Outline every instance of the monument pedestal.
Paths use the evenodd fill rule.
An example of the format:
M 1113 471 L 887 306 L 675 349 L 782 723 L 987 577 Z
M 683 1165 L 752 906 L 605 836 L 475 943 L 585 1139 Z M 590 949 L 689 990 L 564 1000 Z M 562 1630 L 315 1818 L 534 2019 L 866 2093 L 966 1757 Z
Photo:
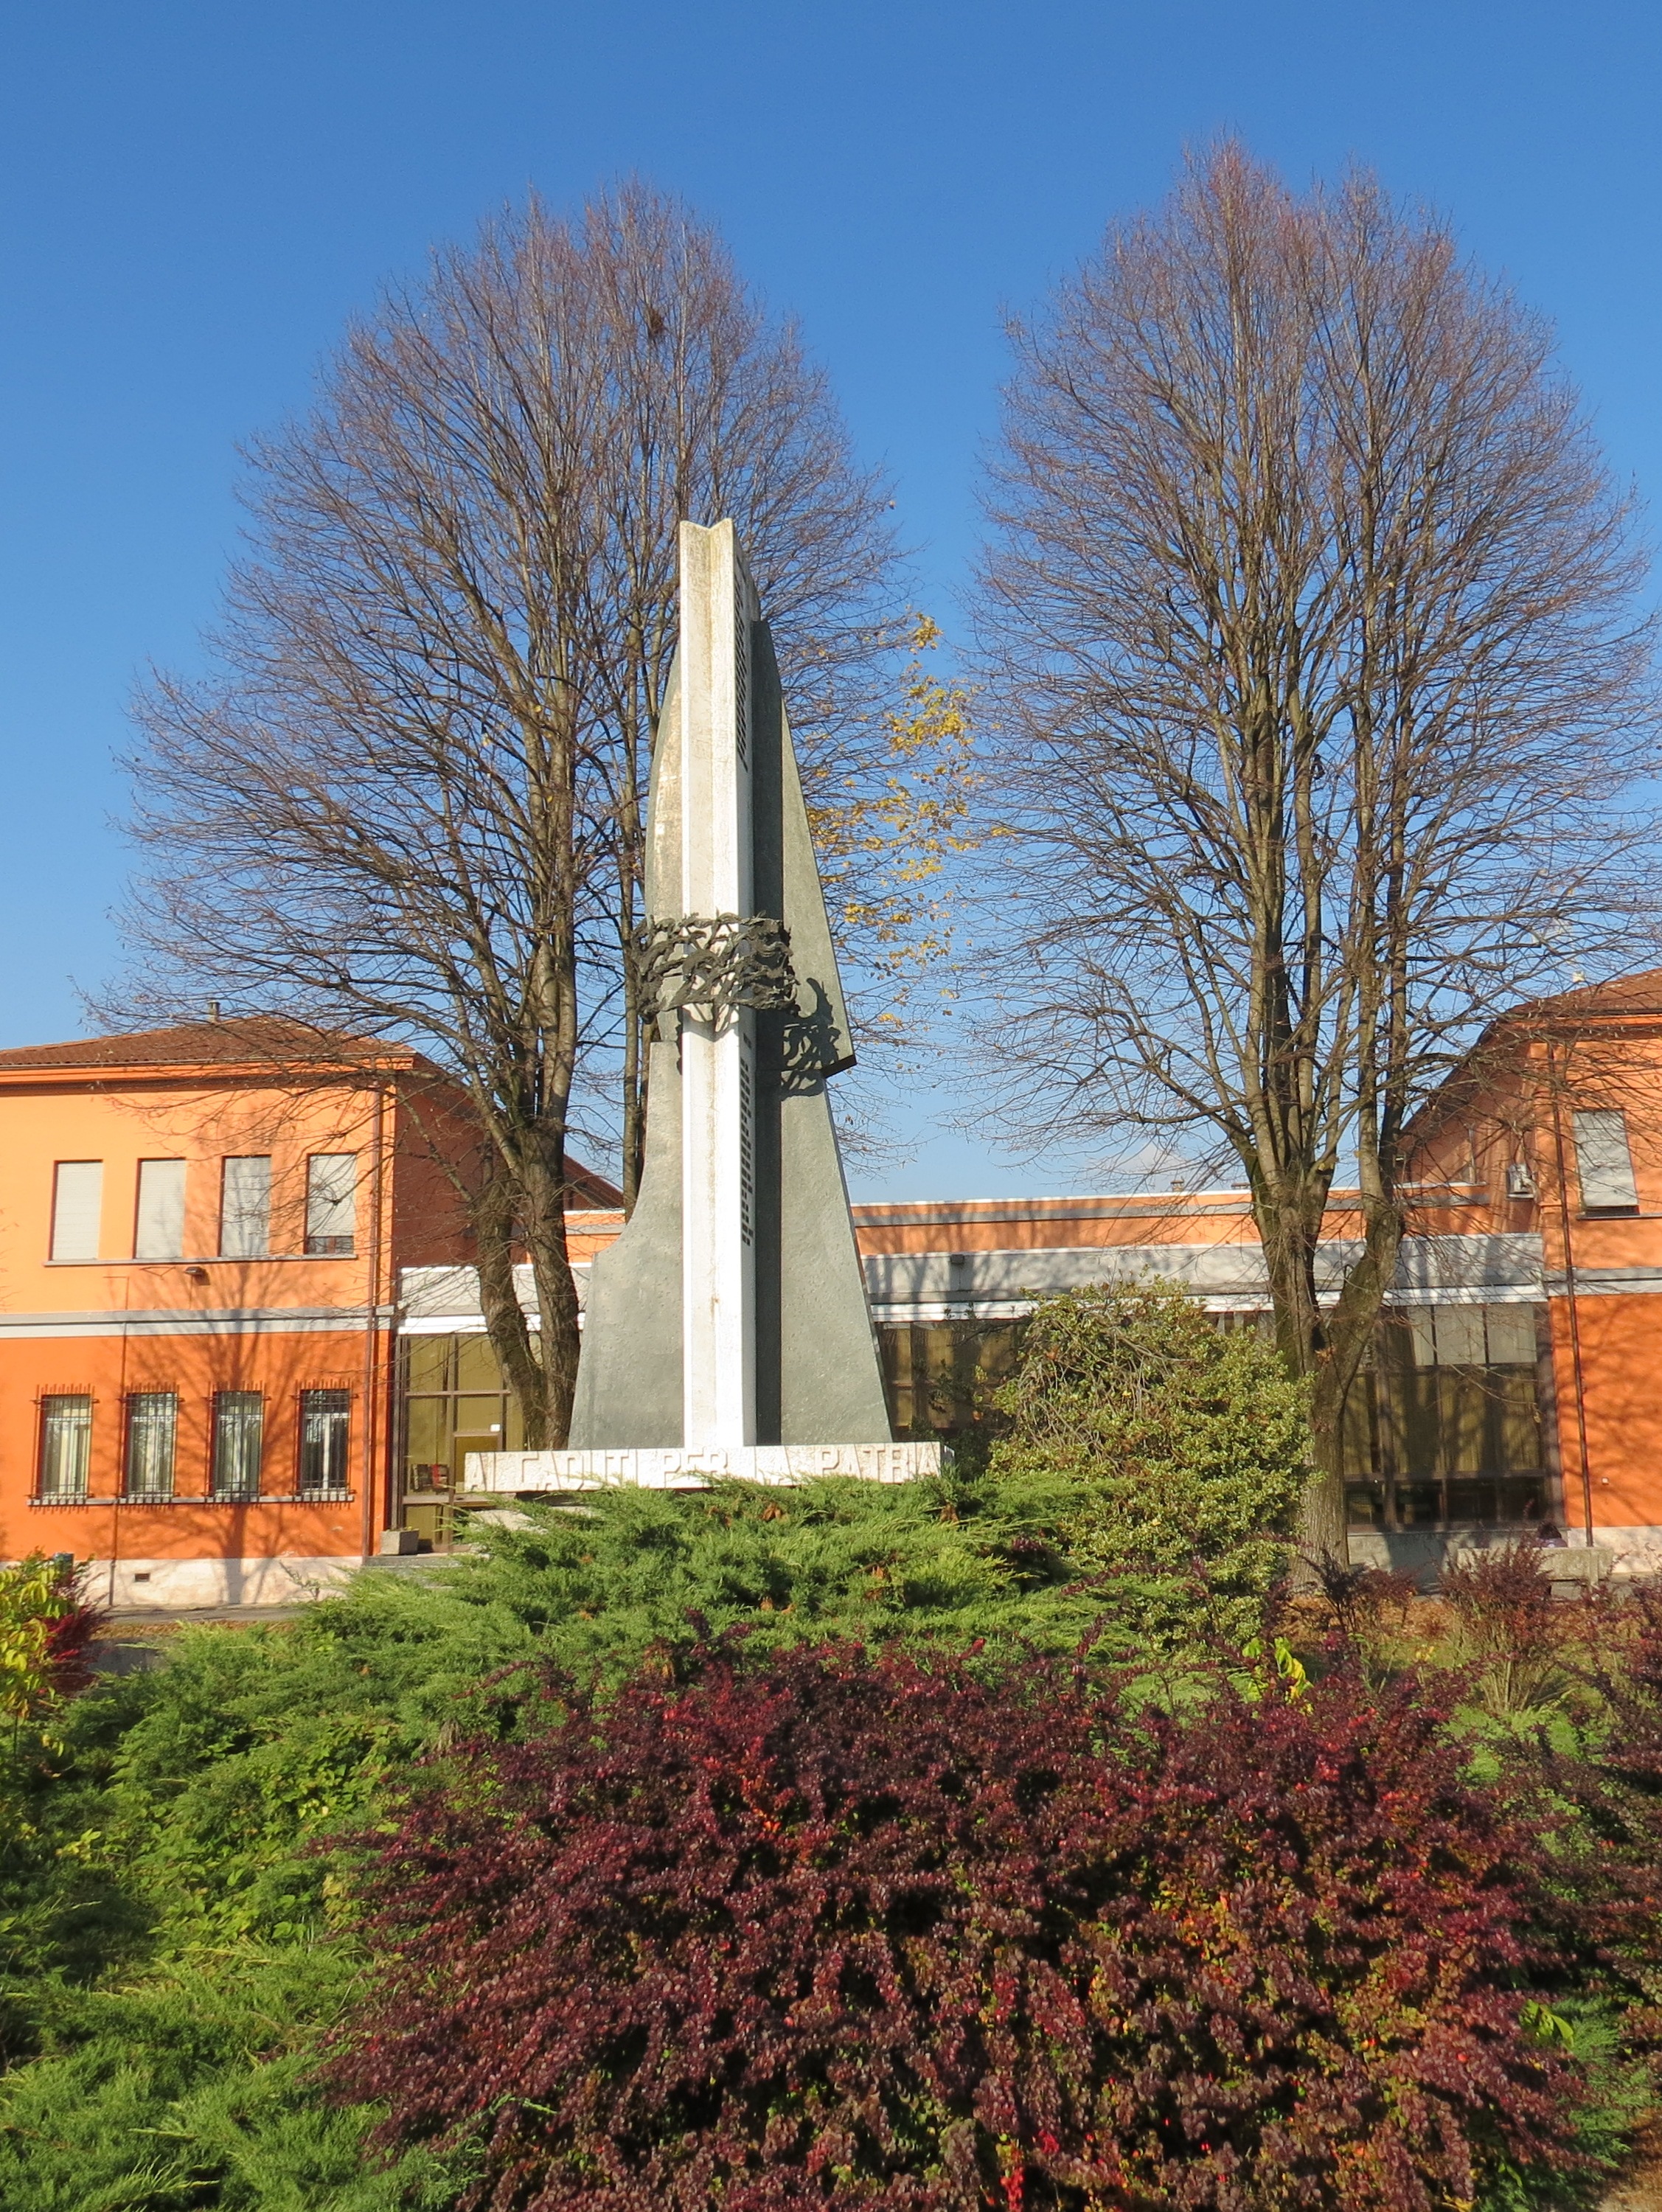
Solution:
M 828 1476 L 852 1477 L 880 1483 L 898 1483 L 941 1474 L 952 1455 L 940 1443 L 887 1443 L 867 1444 L 624 1448 L 469 1454 L 466 1461 L 466 1489 L 469 1494 L 556 1495 L 625 1487 L 664 1490 L 697 1489 L 726 1478 L 784 1486 Z

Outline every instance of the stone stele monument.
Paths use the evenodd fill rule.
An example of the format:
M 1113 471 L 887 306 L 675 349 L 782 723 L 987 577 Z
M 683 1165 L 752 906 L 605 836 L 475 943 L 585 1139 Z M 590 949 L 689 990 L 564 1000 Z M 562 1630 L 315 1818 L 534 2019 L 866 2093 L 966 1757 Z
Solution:
M 469 1456 L 469 1490 L 563 1492 L 621 1485 L 687 1488 L 724 1475 L 782 1484 L 832 1473 L 895 1482 L 940 1469 L 941 1445 L 893 1442 L 827 1092 L 828 1079 L 854 1064 L 850 1032 L 769 631 L 730 520 L 707 528 L 683 522 L 679 533 L 680 634 L 652 763 L 641 962 L 657 1018 L 649 1052 L 646 1158 L 637 1206 L 618 1242 L 593 1263 L 569 1449 Z

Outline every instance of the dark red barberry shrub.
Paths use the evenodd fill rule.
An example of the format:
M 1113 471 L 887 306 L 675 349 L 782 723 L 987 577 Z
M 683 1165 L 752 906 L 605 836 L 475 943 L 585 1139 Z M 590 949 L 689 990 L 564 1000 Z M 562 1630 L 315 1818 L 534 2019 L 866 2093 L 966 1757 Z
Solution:
M 797 2208 L 1386 2208 L 1408 2212 L 1470 2197 L 1485 2160 L 1567 2165 L 1576 2084 L 1571 2062 L 1530 2032 L 1531 1992 L 1551 1962 L 1528 1933 L 1539 1879 L 1536 1843 L 1463 1780 L 1439 1712 L 1407 1685 L 1376 1704 L 1340 1677 L 1289 1698 L 1273 1681 L 1248 1697 L 1225 1686 L 1187 1719 L 1138 1715 L 1063 1672 L 1037 1666 L 992 1686 L 959 1668 L 835 1646 L 754 1662 L 720 1649 L 684 1684 L 637 1679 L 605 1704 L 573 1695 L 540 1739 L 466 1749 L 453 1784 L 416 1805 L 367 1869 L 378 1971 L 371 2004 L 332 2061 L 338 2092 L 387 2103 L 386 2142 L 469 2141 L 483 2175 L 465 2202 L 497 2212 L 797 2212 Z

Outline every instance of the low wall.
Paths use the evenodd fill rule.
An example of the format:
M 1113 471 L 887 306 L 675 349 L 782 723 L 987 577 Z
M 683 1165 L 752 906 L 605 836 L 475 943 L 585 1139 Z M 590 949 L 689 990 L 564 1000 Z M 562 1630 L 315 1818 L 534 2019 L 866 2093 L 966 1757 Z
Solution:
M 1504 1528 L 1405 1531 L 1397 1532 L 1352 1528 L 1348 1532 L 1350 1564 L 1410 1573 L 1425 1590 L 1434 1590 L 1445 1567 L 1473 1553 L 1519 1542 L 1523 1532 Z M 1578 1529 L 1567 1545 L 1538 1547 L 1540 1566 L 1555 1582 L 1579 1587 L 1609 1576 L 1619 1581 L 1662 1575 L 1662 1528 L 1595 1528 L 1594 1565 Z

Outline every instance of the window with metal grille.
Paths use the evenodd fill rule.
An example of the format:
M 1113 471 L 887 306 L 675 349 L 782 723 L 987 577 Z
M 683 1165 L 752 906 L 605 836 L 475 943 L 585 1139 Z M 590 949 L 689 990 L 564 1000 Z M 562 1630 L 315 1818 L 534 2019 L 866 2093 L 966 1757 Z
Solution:
M 90 1394 L 58 1394 L 43 1396 L 38 1493 L 42 1499 L 70 1500 L 85 1498 L 88 1490 L 93 1401 Z
M 350 1256 L 355 1243 L 355 1199 L 357 1161 L 354 1154 L 313 1154 L 307 1161 L 306 1249 L 307 1255 L 323 1256 Z
M 222 1257 L 265 1257 L 269 1250 L 271 1159 L 269 1156 L 227 1157 L 222 1163 L 222 1180 L 220 1252 Z
M 170 1392 L 135 1392 L 127 1398 L 123 1495 L 130 1500 L 169 1499 L 174 1494 L 178 1401 L 176 1394 Z
M 223 1391 L 215 1397 L 212 1467 L 212 1494 L 217 1499 L 248 1501 L 259 1498 L 263 1437 L 263 1395 L 253 1391 Z
M 300 1491 L 301 1495 L 342 1494 L 348 1489 L 350 1393 L 344 1389 L 311 1389 L 301 1393 Z

